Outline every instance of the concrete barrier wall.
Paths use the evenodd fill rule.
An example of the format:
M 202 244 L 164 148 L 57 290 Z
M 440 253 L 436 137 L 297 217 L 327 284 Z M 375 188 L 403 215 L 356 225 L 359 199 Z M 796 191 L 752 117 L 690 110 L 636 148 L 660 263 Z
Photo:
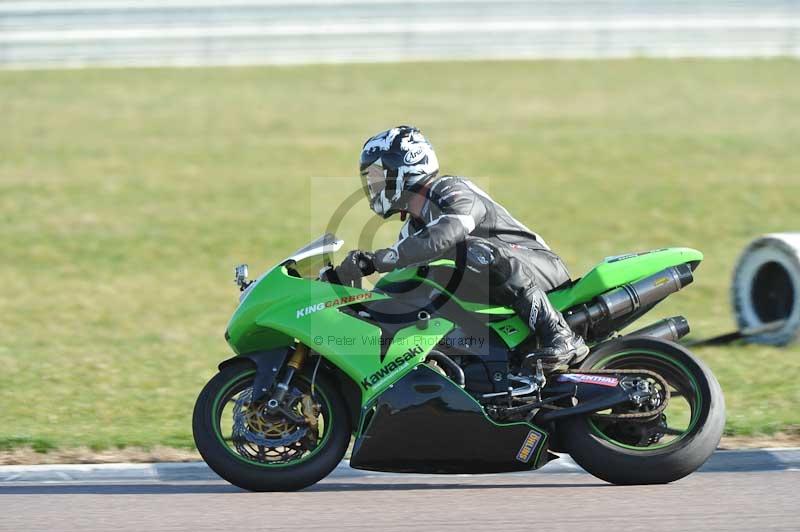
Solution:
M 541 1 L 441 0 L 237 0 L 228 2 L 204 0 L 140 1 L 115 0 L 77 1 L 0 1 L 0 67 L 13 68 L 102 66 L 268 64 L 461 59 L 671 57 L 749 57 L 800 56 L 800 0 L 548 0 Z

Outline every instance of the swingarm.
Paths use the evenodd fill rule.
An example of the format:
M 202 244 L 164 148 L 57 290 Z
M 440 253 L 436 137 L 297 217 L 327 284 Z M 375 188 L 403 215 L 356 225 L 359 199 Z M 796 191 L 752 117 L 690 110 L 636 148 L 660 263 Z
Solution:
M 669 400 L 669 390 L 666 381 L 657 373 L 645 370 L 621 370 L 557 373 L 551 375 L 545 385 L 526 397 L 520 397 L 513 392 L 520 388 L 501 394 L 490 394 L 495 401 L 503 396 L 509 400 L 505 405 L 495 404 L 486 405 L 487 414 L 503 420 L 522 419 L 543 425 L 555 420 L 572 416 L 593 414 L 611 418 L 622 417 L 629 419 L 652 419 L 664 412 Z M 625 413 L 616 413 L 617 407 L 624 406 Z

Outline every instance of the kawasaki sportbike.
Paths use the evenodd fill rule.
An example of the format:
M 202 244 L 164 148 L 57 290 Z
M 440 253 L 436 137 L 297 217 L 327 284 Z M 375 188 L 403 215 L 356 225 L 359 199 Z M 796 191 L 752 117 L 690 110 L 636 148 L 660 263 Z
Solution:
M 689 331 L 685 318 L 673 317 L 620 337 L 618 332 L 690 282 L 703 254 L 689 248 L 670 248 L 606 259 L 580 279 L 548 294 L 553 304 L 563 312 L 571 327 L 592 345 L 591 353 L 568 369 L 548 374 L 523 362 L 536 338 L 512 309 L 486 304 L 467 284 L 459 261 L 444 260 L 387 273 L 370 290 L 338 284 L 329 257 L 344 244 L 330 233 L 304 247 L 254 281 L 247 281 L 246 267 L 236 268 L 242 297 L 224 336 L 237 356 L 224 361 L 198 397 L 192 427 L 197 448 L 212 469 L 229 482 L 249 490 L 297 490 L 321 480 L 339 464 L 354 437 L 350 467 L 366 470 L 425 473 L 494 473 L 537 469 L 564 452 L 593 475 L 616 484 L 666 483 L 681 478 L 699 468 L 718 445 L 724 426 L 724 400 L 719 384 L 706 365 L 675 342 Z

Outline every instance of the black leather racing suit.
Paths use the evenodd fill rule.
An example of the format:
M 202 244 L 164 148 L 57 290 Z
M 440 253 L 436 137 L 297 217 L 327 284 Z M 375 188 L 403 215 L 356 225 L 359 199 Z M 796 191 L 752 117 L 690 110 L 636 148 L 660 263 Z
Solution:
M 564 264 L 541 237 L 512 217 L 509 212 L 467 179 L 450 176 L 445 176 L 432 182 L 427 188 L 419 219 L 411 217 L 402 229 L 399 240 L 391 248 L 375 251 L 374 264 L 379 272 L 430 261 L 442 257 L 455 258 L 464 273 L 461 285 L 469 290 L 476 285 L 482 286 L 491 303 L 511 306 L 529 324 L 539 342 L 539 347 L 526 356 L 526 363 L 534 364 L 540 362 L 547 371 L 566 366 L 573 360 L 582 360 L 589 351 L 583 340 L 572 331 L 562 315 L 551 304 L 545 293 L 570 281 L 569 274 Z M 454 291 L 459 295 L 461 286 Z
M 443 257 L 456 258 L 456 246 L 464 241 L 466 250 L 467 280 L 474 282 L 488 282 L 491 303 L 512 306 L 527 318 L 531 304 L 523 294 L 534 285 L 545 292 L 570 281 L 566 266 L 539 235 L 529 229 L 468 179 L 452 176 L 444 176 L 435 180 L 429 186 L 419 218 L 410 217 L 402 228 L 399 239 L 390 249 L 397 253 L 387 253 L 386 262 L 377 264 L 380 271 L 426 262 Z M 479 276 L 469 279 L 471 271 Z

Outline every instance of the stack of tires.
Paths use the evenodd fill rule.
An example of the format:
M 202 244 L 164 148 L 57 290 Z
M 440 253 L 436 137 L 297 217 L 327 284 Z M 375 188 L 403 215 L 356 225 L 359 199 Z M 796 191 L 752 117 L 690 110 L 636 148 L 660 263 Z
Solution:
M 761 236 L 750 243 L 741 254 L 734 273 L 732 288 L 733 304 L 739 327 L 746 333 L 755 333 L 747 336 L 749 341 L 773 345 L 785 345 L 797 340 L 800 335 L 800 233 L 777 233 Z

